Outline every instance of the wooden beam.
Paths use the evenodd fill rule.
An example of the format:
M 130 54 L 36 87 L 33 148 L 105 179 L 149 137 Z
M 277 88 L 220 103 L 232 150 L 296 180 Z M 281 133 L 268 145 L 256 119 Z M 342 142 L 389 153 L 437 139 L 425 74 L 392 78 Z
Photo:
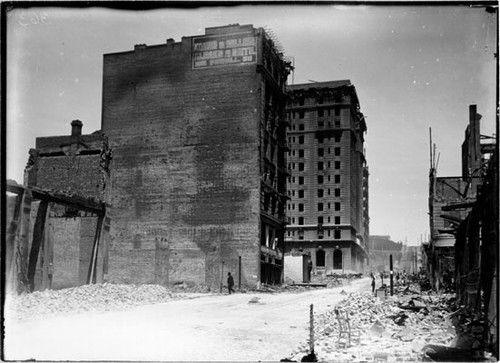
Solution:
M 441 209 L 443 211 L 449 211 L 457 209 L 471 208 L 475 206 L 476 204 L 475 200 L 470 202 L 467 202 L 454 204 L 450 204 L 442 206 Z
M 104 214 L 104 203 L 98 202 L 92 199 L 83 197 L 78 195 L 67 195 L 61 192 L 49 191 L 34 187 L 30 188 L 33 199 L 42 200 L 55 203 L 98 214 Z M 28 188 L 18 184 L 8 181 L 7 184 L 7 191 L 16 194 L 20 194 Z
M 42 200 L 39 205 L 34 225 L 33 232 L 32 244 L 29 259 L 28 266 L 27 275 L 29 286 L 30 291 L 34 291 L 35 287 L 35 278 L 36 270 L 40 248 L 44 241 L 44 230 L 45 228 L 49 202 L 45 200 Z
M 9 224 L 9 227 L 7 231 L 6 242 L 6 288 L 6 292 L 9 293 L 16 292 L 17 288 L 16 267 L 16 253 L 17 249 L 16 242 L 16 237 L 18 232 L 19 222 L 22 207 L 24 190 L 21 194 L 16 196 L 16 201 L 14 209 L 12 218 Z
M 50 218 L 50 203 L 49 206 L 45 222 L 44 235 L 44 242 L 42 246 L 42 257 L 41 266 L 42 270 L 41 285 L 41 290 L 50 289 L 52 286 L 52 277 L 53 255 L 53 242 L 54 238 L 53 233 L 53 227 Z
M 19 264 L 17 267 L 17 285 L 18 291 L 22 291 L 28 289 L 28 280 L 27 276 L 29 251 L 28 250 L 28 238 L 30 223 L 30 216 L 32 200 L 31 190 L 25 189 L 23 195 L 20 214 L 20 224 L 16 236 L 16 240 L 14 244 L 16 252 L 19 256 Z
M 96 269 L 98 253 L 99 246 L 99 242 L 101 238 L 101 234 L 103 230 L 103 226 L 104 216 L 101 214 L 98 218 L 94 240 L 90 264 L 87 283 L 92 284 L 96 282 Z

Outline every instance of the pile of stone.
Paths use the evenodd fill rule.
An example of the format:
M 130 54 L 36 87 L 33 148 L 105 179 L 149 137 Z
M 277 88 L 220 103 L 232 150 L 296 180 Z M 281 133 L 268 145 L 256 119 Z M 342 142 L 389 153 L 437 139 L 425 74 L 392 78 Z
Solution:
M 388 297 L 382 300 L 373 296 L 370 292 L 362 293 L 351 293 L 332 310 L 314 317 L 314 349 L 319 361 L 372 361 L 377 360 L 400 361 L 420 361 L 423 357 L 422 348 L 427 344 L 434 344 L 447 346 L 452 345 L 455 335 L 455 330 L 450 320 L 451 313 L 446 310 L 445 304 L 441 304 L 438 297 L 414 295 Z M 335 309 L 347 315 L 350 324 L 352 336 L 351 343 L 345 341 L 347 336 L 340 336 L 339 324 Z M 309 343 L 305 342 L 292 353 L 290 359 L 298 361 L 310 352 Z M 359 336 L 359 340 L 355 341 L 355 336 Z
M 97 312 L 113 310 L 123 310 L 134 306 L 157 303 L 167 301 L 173 299 L 173 294 L 167 289 L 159 285 L 146 284 L 144 285 L 132 285 L 103 283 L 105 284 L 100 284 L 86 285 L 58 290 L 51 290 L 39 291 L 31 293 L 23 293 L 19 295 L 8 297 L 6 307 L 11 314 L 16 318 L 20 320 L 42 317 L 58 314 L 89 312 Z

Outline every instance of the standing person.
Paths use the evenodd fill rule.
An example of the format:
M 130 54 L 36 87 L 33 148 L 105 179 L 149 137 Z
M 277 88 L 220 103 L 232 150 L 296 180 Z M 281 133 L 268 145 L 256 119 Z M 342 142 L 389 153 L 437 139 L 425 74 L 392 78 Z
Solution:
M 231 294 L 231 292 L 235 292 L 233 288 L 234 284 L 234 280 L 230 272 L 228 272 L 228 276 L 227 280 L 228 290 L 229 294 Z
M 372 273 L 372 280 L 371 284 L 372 288 L 372 292 L 374 295 L 375 289 L 376 284 L 375 277 Z

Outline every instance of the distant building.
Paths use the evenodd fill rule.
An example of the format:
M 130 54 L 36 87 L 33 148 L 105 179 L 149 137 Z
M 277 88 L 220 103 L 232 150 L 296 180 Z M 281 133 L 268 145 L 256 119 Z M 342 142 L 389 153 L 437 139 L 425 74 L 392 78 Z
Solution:
M 291 125 L 288 135 L 288 143 L 290 147 L 288 165 L 291 175 L 288 180 L 288 192 L 290 199 L 287 205 L 287 213 L 286 252 L 288 256 L 310 256 L 314 271 L 327 273 L 349 271 L 364 272 L 368 262 L 367 250 L 369 237 L 368 196 L 368 169 L 364 151 L 365 120 L 360 108 L 355 88 L 349 80 L 292 85 L 288 86 L 289 100 L 287 110 Z
M 403 263 L 403 249 L 404 247 L 402 242 L 393 242 L 388 235 L 371 235 L 369 245 L 370 269 L 373 273 L 375 271 L 380 273 L 383 272 L 389 273 L 390 269 L 390 257 L 392 254 L 393 262 L 393 270 L 403 272 L 407 266 Z M 410 272 L 407 268 L 405 272 Z

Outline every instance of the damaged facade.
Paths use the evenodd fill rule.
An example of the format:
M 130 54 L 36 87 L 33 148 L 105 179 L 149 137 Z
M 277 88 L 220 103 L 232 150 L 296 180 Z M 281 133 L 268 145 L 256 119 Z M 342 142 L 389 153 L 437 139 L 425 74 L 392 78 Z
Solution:
M 430 190 L 429 203 L 431 239 L 426 248 L 427 269 L 434 289 L 439 290 L 449 285 L 456 290 L 457 298 L 460 304 L 478 313 L 479 318 L 475 323 L 482 327 L 485 342 L 495 348 L 498 357 L 498 232 L 499 225 L 498 212 L 499 205 L 498 192 L 498 144 L 491 142 L 492 138 L 481 135 L 479 122 L 482 116 L 477 113 L 475 104 L 469 106 L 469 124 L 465 132 L 465 139 L 462 145 L 462 177 L 436 177 L 436 169 L 431 149 Z
M 28 163 L 25 169 L 25 178 L 24 187 L 10 182 L 6 189 L 13 194 L 7 211 L 9 224 L 8 241 L 9 281 L 18 285 L 17 289 L 31 291 L 48 288 L 61 288 L 77 286 L 91 282 L 102 281 L 107 270 L 107 242 L 106 237 L 109 221 L 103 201 L 109 175 L 110 152 L 107 146 L 107 139 L 99 131 L 89 135 L 82 135 L 82 121 L 74 120 L 70 135 L 36 138 L 36 149 L 31 149 Z
M 314 273 L 342 273 L 346 271 L 364 272 L 368 263 L 367 251 L 369 236 L 368 198 L 368 169 L 365 156 L 364 141 L 366 126 L 354 86 L 347 80 L 291 85 L 287 88 L 289 96 L 287 110 L 291 125 L 288 135 L 288 141 L 290 146 L 289 159 L 289 167 L 291 174 L 288 180 L 288 192 L 290 200 L 287 206 L 287 213 L 286 260 L 303 259 L 305 269 L 310 258 Z
M 237 285 L 254 286 L 259 282 L 278 283 L 282 281 L 286 192 L 286 151 L 285 86 L 290 67 L 263 28 L 237 24 L 206 29 L 204 35 L 185 37 L 179 42 L 170 39 L 164 44 L 150 46 L 136 45 L 134 50 L 104 55 L 102 130 L 108 138 L 113 157 L 107 201 L 111 206 L 109 280 L 119 282 L 201 285 L 219 289 L 230 270 Z

